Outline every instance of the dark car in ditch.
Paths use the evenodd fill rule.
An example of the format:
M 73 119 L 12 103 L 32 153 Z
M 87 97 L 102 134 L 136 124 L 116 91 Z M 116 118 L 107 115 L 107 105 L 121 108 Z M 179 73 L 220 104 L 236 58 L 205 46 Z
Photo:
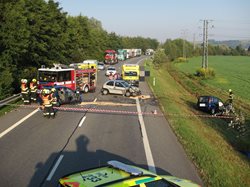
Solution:
M 224 105 L 222 101 L 222 100 L 217 97 L 213 96 L 199 96 L 197 101 L 197 105 L 198 109 L 209 113 L 213 115 L 222 111 L 224 107 L 223 107 Z

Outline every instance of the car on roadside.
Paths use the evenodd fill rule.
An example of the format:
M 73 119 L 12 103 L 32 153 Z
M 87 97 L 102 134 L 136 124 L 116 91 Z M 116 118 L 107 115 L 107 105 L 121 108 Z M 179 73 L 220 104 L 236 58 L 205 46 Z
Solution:
M 108 67 L 106 72 L 105 75 L 108 76 L 111 74 L 113 75 L 117 73 L 116 68 L 112 66 Z
M 98 62 L 97 66 L 98 70 L 105 70 L 105 64 L 102 62 Z
M 224 104 L 223 104 L 222 100 L 217 97 L 213 96 L 199 96 L 197 101 L 197 105 L 198 109 L 209 113 L 213 115 L 217 113 L 218 113 L 222 112 L 224 108 Z
M 99 167 L 85 170 L 68 175 L 63 177 L 59 179 L 59 186 L 64 187 L 74 186 L 91 187 L 99 186 L 114 187 L 132 187 L 130 186 L 137 187 L 196 187 L 200 186 L 190 181 L 185 179 L 181 179 L 173 176 L 167 175 L 161 175 L 161 176 L 149 171 L 135 166 L 129 165 L 123 163 L 118 161 L 112 160 L 113 161 L 108 161 L 106 166 Z
M 127 97 L 132 96 L 140 95 L 141 93 L 141 92 L 138 87 L 135 87 L 126 82 L 127 81 L 121 80 L 110 80 L 106 82 L 105 82 L 103 86 L 101 91 L 103 95 L 111 94 L 115 94 L 127 96 Z

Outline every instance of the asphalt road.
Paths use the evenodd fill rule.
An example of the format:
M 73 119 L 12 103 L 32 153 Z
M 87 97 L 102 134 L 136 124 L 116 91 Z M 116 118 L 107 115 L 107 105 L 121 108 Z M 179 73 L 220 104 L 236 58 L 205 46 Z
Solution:
M 100 91 L 102 84 L 108 79 L 104 75 L 104 71 L 98 71 L 98 86 L 95 93 L 89 93 L 84 95 L 84 101 L 81 105 L 73 106 L 61 106 L 64 107 L 76 108 L 80 111 L 71 110 L 67 111 L 58 111 L 55 119 L 48 119 L 43 117 L 42 112 L 36 109 L 36 105 L 28 108 L 20 107 L 0 118 L 0 176 L 1 186 L 9 187 L 16 186 L 27 187 L 48 186 L 57 186 L 58 179 L 67 174 L 77 171 L 105 164 L 109 160 L 116 160 L 135 165 L 154 171 L 154 170 L 159 174 L 170 174 L 182 178 L 189 179 L 199 184 L 203 184 L 194 166 L 187 157 L 183 149 L 170 127 L 166 119 L 160 115 L 137 115 L 138 110 L 149 114 L 157 111 L 157 114 L 161 114 L 157 101 L 152 95 L 146 83 L 141 81 L 140 88 L 143 94 L 152 96 L 148 99 L 134 99 L 116 95 L 102 95 Z M 143 57 L 127 60 L 126 63 L 135 63 L 142 62 Z M 81 109 L 91 108 L 91 112 L 81 111 Z M 114 65 L 120 70 L 121 63 Z M 121 111 L 119 114 L 112 112 L 112 110 Z M 133 112 L 128 114 L 126 111 Z

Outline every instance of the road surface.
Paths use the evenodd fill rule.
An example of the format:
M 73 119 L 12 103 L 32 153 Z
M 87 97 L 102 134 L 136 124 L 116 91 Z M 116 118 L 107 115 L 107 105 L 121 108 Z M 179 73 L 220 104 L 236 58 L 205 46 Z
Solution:
M 102 84 L 108 79 L 104 76 L 105 71 L 98 71 L 98 86 L 95 93 L 84 94 L 84 102 L 80 105 L 73 106 L 69 105 L 61 106 L 66 108 L 70 106 L 71 110 L 65 111 L 58 111 L 55 119 L 48 119 L 43 117 L 42 112 L 38 110 L 36 105 L 27 108 L 21 107 L 5 115 L 0 118 L 0 177 L 1 185 L 6 187 L 11 186 L 31 187 L 44 186 L 57 186 L 58 179 L 67 174 L 77 171 L 105 164 L 109 160 L 116 160 L 135 165 L 157 172 L 159 174 L 170 174 L 182 178 L 189 179 L 199 184 L 203 184 L 194 166 L 187 156 L 181 145 L 172 131 L 166 119 L 161 114 L 157 100 L 153 96 L 145 82 L 140 82 L 140 88 L 143 94 L 150 96 L 150 98 L 144 99 L 127 98 L 123 96 L 115 95 L 102 95 L 100 91 Z M 124 63 L 142 63 L 145 57 L 140 57 L 128 60 Z M 139 115 L 142 113 L 153 113 L 157 112 L 157 115 Z M 114 66 L 121 71 L 121 63 Z M 87 107 L 91 112 L 84 111 Z M 73 108 L 79 109 L 78 111 L 71 109 Z M 113 113 L 116 111 L 120 111 L 120 113 Z

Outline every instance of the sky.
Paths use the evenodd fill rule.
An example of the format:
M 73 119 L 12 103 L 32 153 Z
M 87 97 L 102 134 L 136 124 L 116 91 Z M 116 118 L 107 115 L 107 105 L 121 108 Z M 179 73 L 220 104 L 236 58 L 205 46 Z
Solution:
M 68 13 L 68 15 L 75 16 L 82 15 L 90 18 L 93 17 L 101 22 L 104 29 L 109 32 L 114 32 L 119 35 L 124 36 L 138 36 L 154 38 L 162 42 L 163 42 L 167 39 L 183 38 L 189 41 L 202 41 L 203 27 L 203 20 L 209 20 L 208 39 L 223 40 L 250 40 L 250 0 L 125 0 L 121 1 L 117 0 L 56 0 L 63 11 Z

